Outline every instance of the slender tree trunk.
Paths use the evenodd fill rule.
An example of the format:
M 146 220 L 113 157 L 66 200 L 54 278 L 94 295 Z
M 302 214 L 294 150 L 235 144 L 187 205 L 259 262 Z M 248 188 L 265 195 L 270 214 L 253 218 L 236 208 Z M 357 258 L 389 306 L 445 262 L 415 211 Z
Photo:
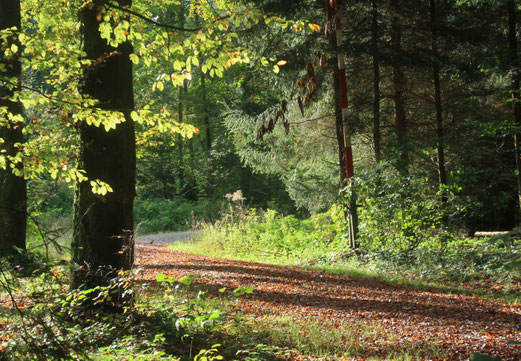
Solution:
M 392 78 L 394 95 L 393 93 L 395 112 L 395 127 L 397 139 L 398 157 L 397 168 L 402 176 L 407 176 L 409 172 L 409 160 L 407 136 L 407 126 L 404 93 L 406 86 L 406 79 L 401 62 L 401 54 L 402 50 L 400 14 L 401 5 L 399 0 L 391 0 L 391 5 L 393 14 L 391 28 L 391 45 L 393 53 Z
M 341 100 L 340 88 L 339 71 L 336 62 L 338 61 L 336 56 L 332 56 L 331 63 L 336 65 L 334 65 L 333 77 L 334 77 L 335 97 L 334 107 L 335 113 L 335 124 L 337 143 L 338 147 L 339 167 L 340 181 L 343 187 L 347 184 L 347 174 L 344 148 L 345 150 L 343 123 Z M 333 53 L 335 53 L 337 48 L 336 41 L 333 37 L 332 43 L 333 49 Z
M 344 187 L 347 183 L 347 174 L 344 148 L 345 150 L 342 108 L 342 104 L 340 88 L 340 78 L 338 66 L 338 48 L 335 33 L 332 33 L 329 39 L 330 46 L 333 54 L 330 63 L 333 68 L 333 73 L 334 97 L 335 126 L 338 150 L 340 183 Z M 327 4 L 328 18 L 330 21 L 333 19 L 335 10 L 329 4 L 329 0 L 325 0 Z M 332 21 L 329 26 L 336 26 Z
M 178 161 L 178 188 L 181 195 L 184 190 L 185 181 L 184 176 L 185 169 L 184 168 L 184 139 L 181 134 L 177 134 L 177 138 L 176 143 L 177 141 Z M 184 120 L 183 116 L 184 114 L 183 88 L 182 85 L 178 90 L 178 120 L 181 124 Z
M 431 48 L 433 56 L 433 66 L 432 70 L 433 74 L 435 110 L 436 116 L 437 142 L 438 173 L 439 177 L 439 185 L 441 197 L 441 207 L 443 213 L 447 201 L 446 187 L 447 185 L 447 176 L 445 164 L 444 142 L 443 111 L 441 95 L 440 78 L 440 65 L 438 61 L 437 30 L 438 26 L 436 0 L 430 0 L 431 43 Z M 443 214 L 442 219 L 442 224 L 447 224 L 447 216 Z
M 521 107 L 520 84 L 520 78 L 519 61 L 517 45 L 517 28 L 516 5 L 515 0 L 508 0 L 507 4 L 508 16 L 508 39 L 510 55 L 511 75 L 512 73 L 511 84 L 511 95 L 513 102 L 513 114 L 515 122 L 518 127 L 521 126 Z M 514 145 L 516 166 L 516 170 L 518 190 L 518 204 L 521 209 L 521 134 L 517 132 L 514 136 Z
M 195 170 L 195 165 L 196 161 L 195 150 L 194 145 L 193 138 L 190 138 L 188 141 L 188 146 L 190 157 L 190 163 L 189 165 L 190 169 L 190 173 L 193 177 Z
M 13 171 L 22 172 L 22 165 L 18 164 L 11 168 L 11 163 L 7 160 L 5 170 L 0 169 L 0 256 L 15 252 L 13 246 L 22 249 L 26 249 L 27 199 L 26 182 L 23 176 L 15 175 Z M 1 155 L 8 157 L 14 157 L 20 150 L 17 145 L 24 142 L 22 130 L 23 126 L 22 109 L 21 103 L 11 100 L 12 95 L 19 89 L 19 85 L 15 84 L 1 83 L 0 88 L 0 109 L 5 108 L 6 112 L 0 112 L 0 137 L 3 141 L 0 146 Z M 1 0 L 0 5 L 0 29 L 4 30 L 14 27 L 21 31 L 20 0 Z M 21 65 L 19 59 L 19 53 L 9 56 L 5 55 L 5 48 L 0 47 L 0 65 L 0 76 L 5 79 L 13 78 L 20 82 L 21 74 Z M 19 43 L 15 37 L 10 39 L 8 46 Z
M 208 156 L 211 150 L 212 142 L 211 128 L 210 125 L 208 108 L 207 97 L 206 80 L 206 76 L 201 70 L 201 85 L 202 97 L 203 117 L 205 129 L 206 141 L 206 149 Z
M 73 260 L 80 268 L 73 272 L 72 286 L 86 288 L 106 284 L 121 270 L 129 270 L 133 264 L 134 255 L 133 234 L 133 203 L 135 195 L 135 142 L 134 125 L 130 114 L 134 107 L 132 71 L 132 64 L 128 56 L 133 52 L 131 44 L 126 42 L 115 48 L 108 45 L 106 40 L 101 38 L 99 31 L 98 13 L 109 0 L 95 0 L 92 6 L 85 6 L 80 12 L 82 27 L 84 50 L 88 59 L 104 59 L 92 66 L 86 71 L 83 91 L 85 95 L 98 99 L 100 109 L 122 112 L 125 120 L 110 131 L 83 122 L 80 126 L 80 168 L 84 169 L 90 180 L 98 179 L 109 184 L 114 191 L 103 195 L 93 194 L 90 182 L 83 182 L 77 185 L 75 201 L 73 247 Z M 131 7 L 131 0 L 119 0 L 118 5 L 125 7 Z M 112 300 L 116 305 L 120 305 L 121 300 Z
M 332 29 L 331 43 L 333 52 L 337 65 L 334 72 L 335 102 L 336 126 L 339 150 L 340 168 L 341 173 L 340 177 L 343 185 L 347 186 L 348 193 L 343 194 L 347 201 L 347 211 L 345 215 L 348 219 L 349 229 L 349 235 L 350 246 L 357 249 L 358 223 L 356 195 L 353 187 L 350 187 L 350 181 L 354 174 L 354 169 L 351 139 L 352 135 L 348 118 L 348 105 L 347 88 L 345 68 L 345 57 L 342 51 L 343 39 L 343 21 L 345 1 L 341 0 L 333 3 L 328 1 L 327 4 L 329 25 Z
M 373 76 L 373 135 L 375 158 L 376 163 L 381 162 L 381 143 L 380 120 L 380 69 L 378 57 L 378 12 L 376 0 L 371 0 L 372 14 L 372 44 Z
M 179 134 L 177 135 L 178 163 L 178 188 L 181 196 L 185 189 L 185 179 L 184 175 L 185 171 L 184 166 L 184 138 Z M 183 123 L 184 107 L 184 101 L 183 97 L 184 87 L 184 82 L 183 85 L 179 87 L 178 92 L 178 121 L 180 124 Z M 182 0 L 181 2 L 178 15 L 179 19 L 179 26 L 182 27 L 184 26 L 184 3 Z

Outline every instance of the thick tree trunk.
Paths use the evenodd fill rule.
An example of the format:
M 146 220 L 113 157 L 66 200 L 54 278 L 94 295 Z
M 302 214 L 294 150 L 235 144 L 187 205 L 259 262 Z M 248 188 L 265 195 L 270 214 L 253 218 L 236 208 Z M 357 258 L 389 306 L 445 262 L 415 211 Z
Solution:
M 441 95 L 440 76 L 440 65 L 438 61 L 437 32 L 438 25 L 437 14 L 436 0 L 430 0 L 430 7 L 431 37 L 431 48 L 433 56 L 433 66 L 432 70 L 433 74 L 434 90 L 434 96 L 436 119 L 437 141 L 438 174 L 439 178 L 439 185 L 441 197 L 441 206 L 443 211 L 447 202 L 446 186 L 447 184 L 447 176 L 445 164 L 444 139 L 443 116 L 443 112 Z M 446 215 L 442 215 L 442 224 L 447 224 L 447 219 Z
M 373 136 L 375 159 L 376 163 L 381 162 L 381 142 L 380 119 L 380 69 L 378 57 L 378 14 L 376 0 L 371 0 L 372 14 L 372 44 L 373 76 Z
M 407 176 L 409 172 L 409 160 L 407 136 L 407 127 L 405 103 L 404 95 L 406 86 L 406 79 L 401 62 L 401 54 L 402 50 L 400 12 L 401 7 L 400 0 L 391 0 L 391 5 L 393 14 L 391 28 L 391 45 L 393 53 L 392 78 L 394 95 L 393 93 L 395 112 L 395 128 L 397 140 L 397 148 L 398 152 L 397 169 L 402 176 Z
M 517 45 L 517 28 L 516 5 L 514 0 L 508 0 L 507 4 L 508 18 L 508 38 L 510 57 L 511 72 L 512 76 L 511 81 L 511 95 L 513 102 L 513 114 L 515 123 L 518 127 L 521 126 L 521 107 L 520 84 L 520 78 L 519 61 Z M 517 195 L 519 208 L 521 208 L 521 134 L 517 132 L 514 136 L 514 144 L 517 182 L 518 188 Z
M 27 200 L 26 183 L 24 177 L 14 175 L 8 160 L 5 170 L 0 169 L 0 256 L 15 252 L 13 246 L 22 249 L 26 249 Z M 0 113 L 0 137 L 3 141 L 0 145 L 0 150 L 4 156 L 13 157 L 21 150 L 15 144 L 24 143 L 23 131 L 22 104 L 9 100 L 20 85 L 4 83 L 0 86 L 0 108 L 7 108 L 7 113 Z M 3 0 L 0 4 L 0 29 L 6 29 L 14 27 L 21 30 L 20 0 Z M 0 72 L 0 76 L 5 79 L 16 79 L 19 83 L 21 75 L 21 65 L 19 59 L 19 54 L 7 57 L 5 53 L 6 48 L 0 47 L 0 64 L 6 67 Z M 22 165 L 18 164 L 14 167 L 18 170 L 22 170 Z M 12 39 L 12 43 L 18 43 L 17 39 Z
M 129 270 L 133 264 L 134 255 L 133 234 L 133 203 L 135 195 L 135 142 L 134 125 L 130 114 L 134 107 L 132 69 L 132 64 L 128 56 L 133 51 L 130 43 L 124 43 L 115 48 L 108 45 L 105 39 L 100 38 L 98 17 L 99 12 L 109 0 L 97 0 L 90 6 L 85 7 L 80 11 L 84 48 L 88 59 L 104 59 L 87 69 L 83 89 L 85 95 L 98 99 L 100 109 L 117 111 L 123 113 L 125 121 L 108 132 L 103 128 L 84 123 L 80 125 L 80 166 L 91 180 L 98 179 L 109 184 L 114 191 L 103 196 L 92 193 L 90 182 L 83 182 L 77 185 L 75 201 L 73 247 L 73 261 L 81 268 L 73 272 L 72 287 L 88 287 L 106 285 L 118 270 Z M 119 0 L 119 6 L 131 6 L 131 0 Z

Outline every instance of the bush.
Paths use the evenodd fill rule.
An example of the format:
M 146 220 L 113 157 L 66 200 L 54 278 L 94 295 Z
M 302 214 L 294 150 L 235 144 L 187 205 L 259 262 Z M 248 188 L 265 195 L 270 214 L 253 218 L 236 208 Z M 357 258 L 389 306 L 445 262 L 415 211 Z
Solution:
M 363 252 L 388 254 L 393 257 L 406 257 L 419 246 L 427 242 L 447 242 L 454 237 L 454 231 L 462 227 L 458 220 L 468 205 L 454 194 L 457 187 L 453 186 L 444 190 L 447 200 L 445 206 L 441 208 L 441 196 L 437 186 L 432 184 L 428 178 L 420 176 L 410 176 L 405 178 L 385 164 L 375 170 L 364 173 L 356 181 L 355 188 L 358 195 L 359 209 L 359 241 Z M 435 247 L 440 248 L 436 243 Z
M 204 202 L 194 203 L 180 198 L 176 198 L 171 200 L 157 199 L 136 200 L 134 207 L 134 217 L 137 228 L 138 224 L 140 233 L 145 234 L 157 233 L 171 231 L 180 231 L 192 228 L 204 221 L 210 221 L 214 220 L 219 216 L 221 205 L 221 201 L 209 200 Z
M 300 220 L 292 215 L 284 216 L 276 211 L 269 209 L 265 211 L 252 209 L 246 210 L 231 206 L 229 212 L 225 214 L 223 218 L 212 225 L 205 225 L 201 238 L 206 244 L 225 253 L 236 254 L 254 254 L 264 256 L 269 255 L 274 256 L 293 257 L 297 256 L 310 259 L 321 257 L 325 251 L 335 252 L 344 248 L 344 240 L 336 236 L 342 230 L 342 224 L 338 219 L 342 217 L 340 208 L 335 206 L 327 212 L 314 215 L 305 220 Z

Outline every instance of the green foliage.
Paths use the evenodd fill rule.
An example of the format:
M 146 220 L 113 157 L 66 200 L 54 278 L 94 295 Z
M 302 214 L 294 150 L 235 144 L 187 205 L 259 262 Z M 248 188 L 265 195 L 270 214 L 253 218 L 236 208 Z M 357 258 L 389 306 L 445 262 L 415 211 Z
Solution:
M 367 252 L 374 252 L 387 253 L 391 255 L 405 255 L 424 242 L 437 240 L 442 243 L 446 239 L 452 236 L 446 233 L 449 226 L 453 229 L 461 225 L 452 223 L 442 225 L 442 220 L 445 215 L 450 215 L 450 222 L 457 222 L 457 215 L 462 213 L 463 206 L 458 203 L 458 199 L 451 193 L 451 189 L 446 189 L 444 193 L 450 197 L 450 201 L 441 209 L 438 191 L 426 177 L 412 175 L 404 179 L 388 165 L 382 164 L 374 170 L 365 172 L 357 178 L 354 187 L 359 201 L 359 216 L 360 242 L 363 249 Z
M 0 354 L 4 360 L 87 360 L 91 359 L 111 361 L 136 360 L 188 360 L 193 346 L 199 344 L 201 336 L 212 331 L 221 319 L 221 312 L 208 302 L 205 292 L 191 283 L 198 276 L 192 275 L 177 280 L 163 275 L 157 275 L 161 286 L 156 289 L 137 288 L 132 281 L 137 271 L 119 273 L 108 287 L 96 287 L 91 289 L 66 291 L 66 286 L 69 281 L 67 268 L 61 265 L 43 269 L 38 276 L 19 280 L 2 265 L 0 272 L 0 291 L 3 296 L 13 297 L 13 308 L 2 308 L 0 315 Z M 120 313 L 114 313 L 104 307 L 113 301 L 114 292 L 122 289 L 133 294 L 133 302 Z M 217 360 L 214 346 L 207 351 L 200 351 L 199 359 Z M 190 288 L 196 296 L 184 292 L 175 299 L 170 296 Z M 96 301 L 92 307 L 83 307 L 86 299 Z M 204 348 L 203 344 L 196 349 Z
M 351 265 L 400 274 L 414 275 L 426 280 L 445 281 L 474 281 L 486 279 L 509 283 L 521 279 L 521 245 L 517 233 L 486 239 L 476 239 L 466 238 L 455 232 L 440 227 L 440 221 L 437 205 L 421 192 L 403 198 L 399 195 L 387 198 L 382 196 L 376 200 L 372 196 L 374 188 L 370 187 L 371 194 L 365 193 L 362 199 L 360 248 L 356 251 L 349 249 L 342 207 L 336 206 L 327 212 L 312 215 L 309 219 L 300 220 L 293 216 L 284 216 L 272 210 L 263 211 L 231 206 L 229 212 L 213 224 L 204 224 L 196 245 L 176 245 L 175 247 L 193 252 L 215 255 L 216 254 L 251 259 L 269 259 L 279 262 L 289 262 L 311 265 Z M 387 212 L 385 208 L 378 210 L 384 204 L 392 209 Z M 412 204 L 414 198 L 420 201 L 419 205 Z M 367 188 L 360 186 L 359 191 Z M 428 199 L 422 201 L 423 195 Z
M 342 213 L 338 207 L 333 207 L 329 212 L 313 215 L 308 219 L 300 220 L 292 215 L 284 216 L 277 212 L 269 209 L 265 211 L 250 209 L 246 210 L 240 207 L 230 207 L 230 212 L 214 224 L 208 224 L 203 227 L 201 241 L 218 250 L 227 254 L 244 254 L 257 255 L 261 257 L 282 256 L 287 258 L 297 256 L 313 258 L 327 257 L 327 252 L 338 252 L 344 247 L 343 240 L 336 237 L 342 226 L 338 220 Z
M 202 350 L 195 356 L 194 361 L 208 361 L 223 360 L 223 357 L 219 355 L 214 355 L 216 354 L 218 350 L 217 348 L 222 345 L 218 344 L 214 344 L 209 350 L 204 349 Z
M 191 202 L 180 198 L 175 198 L 171 200 L 155 198 L 139 199 L 135 202 L 135 220 L 141 234 L 151 234 L 164 232 L 185 230 L 196 227 L 202 222 L 214 220 L 219 213 L 221 205 L 218 201 L 212 200 L 202 201 L 198 203 Z

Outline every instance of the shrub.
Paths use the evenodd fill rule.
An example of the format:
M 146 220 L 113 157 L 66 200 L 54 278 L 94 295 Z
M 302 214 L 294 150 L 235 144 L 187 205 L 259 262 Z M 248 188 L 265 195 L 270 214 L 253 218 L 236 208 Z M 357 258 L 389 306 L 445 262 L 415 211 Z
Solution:
M 218 217 L 221 206 L 221 202 L 213 200 L 208 200 L 204 202 L 194 203 L 180 198 L 176 198 L 171 200 L 159 199 L 136 200 L 134 209 L 136 226 L 140 224 L 139 228 L 140 232 L 146 234 L 173 231 L 178 231 L 190 229 L 203 221 L 213 220 Z

